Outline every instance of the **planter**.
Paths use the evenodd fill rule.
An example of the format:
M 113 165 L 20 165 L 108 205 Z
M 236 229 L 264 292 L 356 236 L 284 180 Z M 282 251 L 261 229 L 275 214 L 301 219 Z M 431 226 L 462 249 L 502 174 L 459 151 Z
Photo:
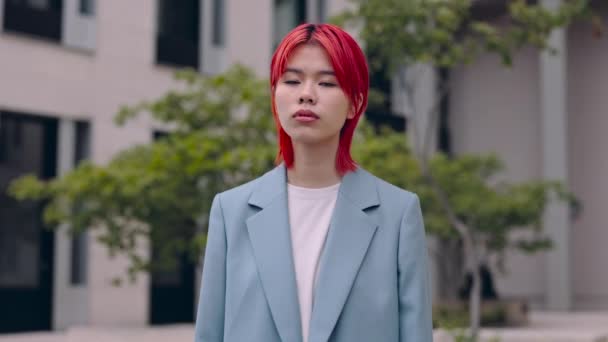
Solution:
M 528 325 L 528 305 L 525 299 L 501 299 L 495 300 L 483 301 L 481 305 L 481 327 L 514 327 Z M 444 301 L 433 306 L 433 322 L 435 327 L 450 328 L 465 327 L 469 325 L 469 321 L 468 302 L 460 301 Z

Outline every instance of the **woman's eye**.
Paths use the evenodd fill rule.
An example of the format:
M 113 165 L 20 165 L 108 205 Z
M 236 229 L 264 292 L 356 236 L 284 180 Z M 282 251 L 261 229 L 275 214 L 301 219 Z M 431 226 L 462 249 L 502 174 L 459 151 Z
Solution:
M 286 84 L 293 85 L 299 84 L 300 82 L 296 80 L 287 80 L 283 82 Z
M 335 87 L 336 85 L 335 83 L 329 82 L 321 82 L 320 85 L 326 87 Z

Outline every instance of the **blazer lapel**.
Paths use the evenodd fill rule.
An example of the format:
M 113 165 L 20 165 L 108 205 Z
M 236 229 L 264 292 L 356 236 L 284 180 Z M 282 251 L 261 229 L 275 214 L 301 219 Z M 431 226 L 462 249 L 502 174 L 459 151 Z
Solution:
M 262 177 L 258 186 L 249 200 L 248 204 L 263 209 L 246 220 L 248 232 L 253 248 L 254 256 L 265 295 L 277 330 L 282 341 L 287 342 L 302 342 L 301 322 L 291 243 L 286 190 L 286 169 L 282 164 Z
M 378 206 L 379 202 L 375 180 L 372 175 L 359 168 L 356 172 L 349 173 L 343 178 L 323 253 L 321 258 L 310 328 L 310 342 L 327 342 L 336 324 L 373 237 L 378 225 L 374 220 L 362 210 Z

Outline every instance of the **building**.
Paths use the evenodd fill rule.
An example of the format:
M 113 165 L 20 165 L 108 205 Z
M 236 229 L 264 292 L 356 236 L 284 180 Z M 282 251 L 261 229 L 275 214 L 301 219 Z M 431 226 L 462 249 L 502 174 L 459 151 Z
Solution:
M 172 74 L 177 67 L 192 67 L 207 75 L 220 72 L 237 61 L 254 69 L 261 76 L 267 76 L 272 49 L 286 32 L 302 20 L 321 21 L 347 7 L 348 0 L 184 0 L 180 1 L 158 0 L 0 0 L 0 187 L 3 193 L 10 180 L 29 171 L 48 178 L 64 174 L 85 158 L 104 164 L 117 152 L 132 145 L 151 141 L 158 126 L 143 117 L 121 128 L 111 121 L 120 106 L 160 96 L 173 85 Z M 599 83 L 608 76 L 601 62 L 608 57 L 608 39 L 593 40 L 579 25 L 554 40 L 569 54 L 550 58 L 528 49 L 520 53 L 512 70 L 501 69 L 493 57 L 483 57 L 478 63 L 457 70 L 450 76 L 456 90 L 449 105 L 454 153 L 496 151 L 507 161 L 509 178 L 520 180 L 548 176 L 565 178 L 586 205 L 582 216 L 571 225 L 562 207 L 549 214 L 553 234 L 560 243 L 558 250 L 544 256 L 528 257 L 514 255 L 510 260 L 511 274 L 498 280 L 500 293 L 530 298 L 536 307 L 563 309 L 608 309 L 608 274 L 601 265 L 608 257 L 602 243 L 608 240 L 608 233 L 603 224 L 608 217 L 602 206 L 608 199 L 601 175 L 608 173 L 608 159 L 601 154 L 602 141 L 608 143 L 602 128 L 608 129 L 607 100 Z M 42 229 L 39 206 L 14 202 L 2 193 L 0 199 L 0 332 L 64 329 L 73 325 L 142 325 L 193 321 L 197 272 L 191 264 L 172 274 L 140 276 L 135 284 L 115 288 L 110 280 L 125 269 L 126 260 L 110 258 L 106 250 L 87 234 L 72 238 L 61 231 L 52 233 Z
M 4 192 L 10 180 L 29 171 L 48 178 L 66 173 L 81 159 L 88 158 L 97 163 L 107 162 L 115 153 L 134 144 L 150 142 L 157 127 L 143 118 L 120 129 L 111 120 L 121 106 L 160 96 L 173 85 L 173 73 L 177 67 L 193 67 L 206 74 L 221 72 L 236 61 L 251 67 L 262 77 L 268 74 L 270 57 L 277 42 L 287 31 L 303 20 L 317 21 L 344 8 L 346 1 L 283 1 L 261 0 L 252 1 L 190 0 L 177 1 L 119 0 L 0 0 L 0 137 L 0 228 L 0 332 L 59 329 L 78 324 L 105 325 L 140 325 L 193 320 L 195 299 L 194 269 L 191 265 L 179 273 L 140 277 L 135 284 L 117 288 L 111 285 L 110 279 L 124 270 L 125 261 L 110 258 L 93 236 L 85 235 L 72 239 L 62 232 L 53 233 L 42 230 L 39 206 L 19 204 L 8 198 Z
M 535 256 L 516 254 L 509 255 L 507 265 L 509 274 L 498 279 L 498 291 L 504 295 L 529 298 L 533 307 L 558 310 L 608 310 L 608 273 L 604 264 L 608 257 L 608 252 L 602 246 L 608 239 L 606 203 L 608 199 L 608 185 L 603 179 L 608 172 L 608 157 L 602 146 L 608 146 L 608 139 L 604 133 L 608 128 L 608 101 L 602 85 L 608 76 L 604 61 L 608 60 L 608 36 L 604 35 L 593 35 L 589 23 L 576 23 L 567 30 L 555 33 L 549 43 L 561 52 L 553 56 L 530 49 L 525 49 L 516 55 L 512 69 L 500 68 L 498 58 L 484 55 L 473 65 L 460 68 L 452 72 L 450 81 L 454 90 L 450 99 L 450 126 L 454 153 L 473 152 L 497 152 L 508 166 L 507 177 L 513 181 L 547 178 L 562 180 L 582 202 L 582 211 L 577 219 L 571 219 L 566 206 L 550 206 L 545 217 L 545 229 L 553 239 L 556 247 L 551 252 Z M 606 1 L 593 1 L 594 9 L 606 20 L 608 9 Z M 545 0 L 547 6 L 557 5 L 558 1 Z

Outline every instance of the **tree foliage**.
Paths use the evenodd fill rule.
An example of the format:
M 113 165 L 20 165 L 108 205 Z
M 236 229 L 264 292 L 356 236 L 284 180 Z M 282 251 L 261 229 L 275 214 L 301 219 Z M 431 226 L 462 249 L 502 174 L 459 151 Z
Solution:
M 497 53 L 505 65 L 511 65 L 514 52 L 525 46 L 534 46 L 540 49 L 549 49 L 548 36 L 555 28 L 564 27 L 576 19 L 593 17 L 588 0 L 566 0 L 557 9 L 548 8 L 538 3 L 522 0 L 491 1 L 459 0 L 350 0 L 353 4 L 352 9 L 332 19 L 339 25 L 351 25 L 360 29 L 360 36 L 368 49 L 376 52 L 376 57 L 370 63 L 372 67 L 378 68 L 382 65 L 388 65 L 390 74 L 399 66 L 417 63 L 429 63 L 435 66 L 450 68 L 460 64 L 470 63 L 481 53 Z
M 505 66 L 511 66 L 514 54 L 522 47 L 531 46 L 541 51 L 557 52 L 549 43 L 552 32 L 582 18 L 589 19 L 597 26 L 600 20 L 590 11 L 589 0 L 573 0 L 555 1 L 550 9 L 541 2 L 531 2 L 524 0 L 497 1 L 449 0 L 352 0 L 352 9 L 333 19 L 340 25 L 349 25 L 356 30 L 371 55 L 370 66 L 376 70 L 387 70 L 389 77 L 396 76 L 404 90 L 404 96 L 412 104 L 419 77 L 403 77 L 403 66 L 427 65 L 435 69 L 449 70 L 455 67 L 473 62 L 481 54 L 496 54 Z M 497 180 L 497 173 L 504 169 L 496 156 L 462 156 L 448 158 L 429 150 L 428 140 L 435 133 L 432 125 L 428 125 L 425 132 L 419 131 L 418 121 L 437 122 L 439 104 L 449 92 L 449 83 L 440 81 L 437 99 L 430 111 L 421 113 L 415 107 L 408 112 L 414 131 L 414 153 L 422 182 L 423 205 L 434 214 L 425 213 L 425 219 L 430 229 L 441 236 L 455 238 L 462 242 L 466 266 L 473 275 L 473 283 L 469 301 L 471 316 L 471 338 L 476 340 L 479 324 L 480 288 L 479 267 L 492 252 L 503 256 L 506 249 L 515 248 L 528 252 L 549 248 L 552 242 L 542 234 L 542 216 L 549 199 L 556 198 L 575 203 L 573 196 L 558 182 L 541 180 L 518 184 L 508 184 Z M 513 241 L 511 231 L 522 229 L 532 233 L 525 238 Z
M 205 241 L 204 234 L 211 201 L 216 193 L 244 182 L 272 167 L 275 151 L 275 146 L 266 83 L 255 78 L 250 70 L 236 65 L 224 74 L 211 77 L 202 77 L 194 71 L 181 71 L 175 75 L 181 89 L 170 91 L 157 100 L 122 108 L 116 117 L 117 124 L 121 124 L 144 112 L 167 126 L 170 134 L 149 144 L 129 148 L 115 157 L 106 165 L 96 165 L 91 162 L 85 162 L 63 177 L 46 182 L 29 175 L 15 181 L 9 190 L 19 199 L 49 199 L 44 212 L 45 221 L 54 227 L 65 222 L 74 232 L 95 229 L 99 232 L 99 239 L 114 254 L 118 253 L 128 256 L 131 262 L 128 273 L 133 277 L 137 272 L 155 267 L 166 268 L 175 265 L 177 255 L 189 251 L 193 260 L 198 258 Z M 149 238 L 155 247 L 156 256 L 153 264 L 145 255 L 146 251 L 136 247 Z
M 180 90 L 172 90 L 157 100 L 122 108 L 116 117 L 117 123 L 122 124 L 143 112 L 172 128 L 170 134 L 149 144 L 131 147 L 120 153 L 106 165 L 84 162 L 63 177 L 46 182 L 32 175 L 24 176 L 13 183 L 10 190 L 18 199 L 48 199 L 44 214 L 45 221 L 54 227 L 64 222 L 74 232 L 96 229 L 99 239 L 111 252 L 127 255 L 131 261 L 129 275 L 155 267 L 173 267 L 179 253 L 188 252 L 195 261 L 204 247 L 207 216 L 213 196 L 217 193 L 257 177 L 272 167 L 276 149 L 274 128 L 269 106 L 269 95 L 265 81 L 256 79 L 250 71 L 236 65 L 226 73 L 212 77 L 203 77 L 193 72 L 179 72 L 176 78 L 182 86 Z M 452 160 L 438 154 L 433 161 L 433 169 L 451 198 L 459 215 L 486 235 L 496 250 L 512 247 L 524 247 L 529 249 L 543 240 L 509 241 L 507 237 L 511 228 L 533 224 L 538 227 L 546 199 L 546 183 L 493 186 L 488 180 L 502 169 L 496 157 L 463 156 Z M 456 237 L 431 190 L 424 181 L 419 165 L 403 135 L 385 127 L 376 129 L 363 120 L 354 139 L 353 154 L 358 163 L 381 178 L 401 187 L 415 192 L 421 197 L 427 229 L 432 234 L 448 237 Z M 150 239 L 159 255 L 151 262 L 136 246 Z
M 214 194 L 259 176 L 273 166 L 276 144 L 267 81 L 257 79 L 252 72 L 241 66 L 234 66 L 225 73 L 210 77 L 204 77 L 192 71 L 181 71 L 176 76 L 179 86 L 158 99 L 122 108 L 116 116 L 117 124 L 122 124 L 138 115 L 148 115 L 168 128 L 168 135 L 149 144 L 128 148 L 105 165 L 84 162 L 63 177 L 46 182 L 31 176 L 24 176 L 12 184 L 10 192 L 19 199 L 47 200 L 44 217 L 46 222 L 54 226 L 65 224 L 73 231 L 95 230 L 110 252 L 126 255 L 131 261 L 128 272 L 132 278 L 140 271 L 174 266 L 178 254 L 188 252 L 194 260 L 198 259 L 205 242 L 205 231 L 210 204 Z M 359 2 L 359 10 L 342 15 L 341 20 L 363 21 L 362 37 L 367 46 L 378 51 L 380 57 L 370 61 L 371 66 L 386 62 L 393 69 L 402 64 L 425 61 L 441 67 L 451 67 L 471 60 L 482 51 L 496 52 L 508 63 L 515 48 L 528 44 L 544 46 L 548 32 L 584 12 L 581 1 L 570 1 L 556 13 L 519 1 L 510 2 L 512 29 L 473 19 L 469 0 L 368 0 Z M 500 180 L 503 165 L 497 157 L 467 155 L 451 158 L 438 154 L 429 158 L 428 168 L 448 200 L 456 216 L 469 227 L 476 240 L 482 242 L 487 253 L 503 254 L 509 247 L 530 252 L 551 246 L 541 230 L 542 213 L 553 193 L 572 202 L 573 198 L 559 183 L 544 181 L 510 184 Z M 454 229 L 434 188 L 429 184 L 425 169 L 402 134 L 383 128 L 376 130 L 363 120 L 353 143 L 353 154 L 360 165 L 389 182 L 417 193 L 421 198 L 428 233 L 447 238 L 461 238 Z M 142 242 L 151 241 L 158 253 L 154 259 L 148 259 L 138 246 Z M 509 233 L 514 230 L 526 230 L 532 233 L 525 239 L 512 240 Z

